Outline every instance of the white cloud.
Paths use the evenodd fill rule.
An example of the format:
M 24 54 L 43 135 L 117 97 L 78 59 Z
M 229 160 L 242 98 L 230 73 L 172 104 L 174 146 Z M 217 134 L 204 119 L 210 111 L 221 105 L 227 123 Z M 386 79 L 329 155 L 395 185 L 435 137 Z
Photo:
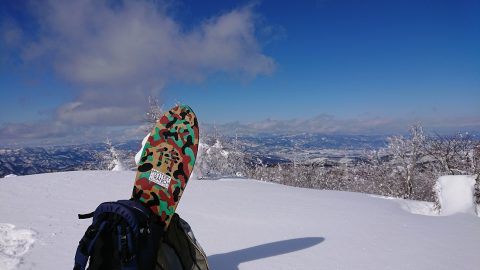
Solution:
M 256 38 L 256 21 L 253 6 L 239 8 L 205 20 L 200 24 L 188 31 L 183 30 L 182 24 L 169 15 L 163 2 L 155 1 L 132 1 L 116 2 L 115 7 L 108 1 L 71 1 L 52 0 L 34 4 L 35 15 L 41 25 L 41 31 L 38 39 L 32 40 L 24 47 L 23 56 L 26 61 L 50 61 L 56 72 L 65 79 L 75 84 L 80 90 L 75 100 L 57 109 L 57 120 L 64 122 L 85 125 L 110 123 L 110 125 L 129 124 L 140 119 L 148 95 L 157 96 L 167 83 L 174 81 L 198 82 L 205 79 L 212 73 L 222 72 L 252 78 L 256 76 L 273 72 L 275 64 L 273 59 L 263 54 Z
M 52 137 L 60 137 L 72 132 L 71 127 L 60 122 L 40 121 L 42 122 L 22 123 L 13 123 L 3 124 L 0 128 L 0 138 L 2 138 L 2 141 L 8 141 L 27 140 L 42 139 Z
M 182 30 L 182 25 L 166 14 L 165 10 L 160 9 L 156 1 L 127 1 L 114 9 L 104 1 L 51 1 L 45 6 L 41 7 L 38 16 L 43 23 L 45 31 L 43 38 L 38 42 L 31 43 L 24 55 L 38 56 L 38 53 L 28 53 L 30 50 L 53 54 L 56 70 L 70 80 L 86 85 L 119 85 L 126 83 L 150 81 L 155 78 L 162 80 L 194 80 L 203 78 L 211 72 L 223 71 L 244 73 L 253 76 L 271 73 L 275 66 L 273 59 L 263 55 L 255 36 L 255 20 L 252 7 L 240 8 L 207 20 L 190 31 L 186 32 Z
M 140 124 L 144 114 L 148 95 L 158 96 L 168 83 L 175 81 L 184 81 L 194 83 L 204 80 L 211 74 L 221 72 L 230 75 L 249 78 L 272 73 L 275 68 L 274 60 L 263 54 L 256 36 L 259 25 L 252 5 L 239 8 L 205 19 L 199 24 L 187 30 L 170 14 L 164 1 L 98 1 L 94 0 L 76 1 L 48 0 L 40 2 L 31 1 L 29 6 L 39 30 L 30 36 L 20 28 L 20 22 L 3 20 L 1 32 L 4 44 L 19 50 L 25 63 L 39 65 L 46 69 L 53 68 L 59 77 L 71 83 L 75 98 L 57 108 L 51 120 L 40 123 L 4 124 L 0 129 L 0 137 L 7 139 L 22 139 L 57 137 L 80 132 L 86 137 L 89 130 L 98 131 L 98 127 L 110 127 Z
M 429 130 L 436 132 L 445 133 L 472 131 L 480 131 L 480 117 L 464 117 L 436 119 L 428 118 L 423 119 L 403 118 L 373 117 L 341 118 L 326 114 L 322 114 L 311 118 L 275 120 L 269 119 L 261 121 L 249 123 L 229 123 L 221 125 L 216 125 L 216 127 L 222 134 L 233 135 L 232 132 L 237 132 L 241 134 L 271 133 L 286 134 L 316 133 L 325 134 L 358 134 L 365 135 L 372 134 L 376 135 L 383 134 L 399 134 L 407 132 L 410 126 L 417 123 L 422 125 Z M 202 124 L 208 129 L 214 129 L 209 125 Z

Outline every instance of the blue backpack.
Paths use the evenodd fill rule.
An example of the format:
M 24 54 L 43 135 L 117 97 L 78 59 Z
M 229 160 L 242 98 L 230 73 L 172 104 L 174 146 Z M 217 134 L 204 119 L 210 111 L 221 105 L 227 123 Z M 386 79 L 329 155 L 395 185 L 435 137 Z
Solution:
M 121 200 L 114 202 L 105 202 L 99 205 L 93 213 L 83 215 L 79 215 L 80 220 L 93 217 L 93 221 L 80 241 L 75 256 L 75 263 L 74 270 L 82 270 L 87 268 L 87 262 L 89 270 L 106 269 L 132 270 L 139 269 L 155 269 L 157 252 L 163 235 L 163 230 L 157 221 L 157 217 L 148 209 L 139 202 L 134 200 Z

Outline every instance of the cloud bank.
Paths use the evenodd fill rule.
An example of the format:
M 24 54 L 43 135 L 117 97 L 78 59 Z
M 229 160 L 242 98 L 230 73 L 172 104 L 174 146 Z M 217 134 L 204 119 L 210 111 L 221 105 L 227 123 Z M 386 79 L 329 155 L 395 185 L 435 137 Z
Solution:
M 305 133 L 328 134 L 348 134 L 371 135 L 387 135 L 407 133 L 409 129 L 412 125 L 419 124 L 425 127 L 428 131 L 449 134 L 472 131 L 475 132 L 480 132 L 480 117 L 460 117 L 444 119 L 430 119 L 426 118 L 422 119 L 404 118 L 376 117 L 339 118 L 332 115 L 322 114 L 312 118 L 276 119 L 267 119 L 262 121 L 247 123 L 242 123 L 238 122 L 215 125 L 208 124 L 205 128 L 211 130 L 218 130 L 221 134 L 234 135 L 237 133 L 241 135 L 262 134 L 298 134 Z
M 272 58 L 263 54 L 256 36 L 258 21 L 252 5 L 239 8 L 205 19 L 197 25 L 186 31 L 182 23 L 169 14 L 168 2 L 156 1 L 98 1 L 94 0 L 76 1 L 49 0 L 39 2 L 32 1 L 29 7 L 35 21 L 39 27 L 32 37 L 28 39 L 28 33 L 22 33 L 17 25 L 21 23 L 11 22 L 9 27 L 3 31 L 4 39 L 10 44 L 17 43 L 22 37 L 21 57 L 25 63 L 41 63 L 52 69 L 59 77 L 72 84 L 76 90 L 75 99 L 59 107 L 55 112 L 52 126 L 70 125 L 93 126 L 138 124 L 144 114 L 147 96 L 158 96 L 167 83 L 175 81 L 198 82 L 204 80 L 213 73 L 222 72 L 229 75 L 249 78 L 272 73 L 276 66 Z M 9 131 L 4 127 L 4 133 Z
M 29 45 L 24 54 L 25 58 L 33 58 L 50 53 L 53 58 L 55 69 L 67 79 L 86 85 L 95 85 L 102 86 L 137 85 L 141 82 L 144 87 L 155 87 L 159 81 L 172 80 L 200 80 L 212 72 L 237 72 L 252 76 L 271 73 L 275 66 L 273 59 L 263 55 L 255 36 L 255 15 L 252 6 L 243 7 L 206 20 L 189 31 L 184 31 L 181 24 L 168 15 L 166 9 L 154 1 L 125 1 L 114 7 L 106 1 L 50 1 L 38 8 L 37 15 L 42 23 L 43 31 L 42 39 Z

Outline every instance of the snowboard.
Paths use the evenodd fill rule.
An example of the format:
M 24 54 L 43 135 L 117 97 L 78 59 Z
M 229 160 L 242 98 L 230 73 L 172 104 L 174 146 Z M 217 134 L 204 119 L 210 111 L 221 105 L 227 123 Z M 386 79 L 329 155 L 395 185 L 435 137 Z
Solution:
M 158 216 L 160 224 L 166 230 L 178 204 L 194 168 L 199 142 L 199 128 L 196 116 L 190 107 L 186 105 L 178 105 L 163 114 L 161 118 L 157 121 L 148 138 L 143 148 L 140 161 L 138 165 L 132 196 L 132 198 L 138 200 L 151 210 L 154 214 Z

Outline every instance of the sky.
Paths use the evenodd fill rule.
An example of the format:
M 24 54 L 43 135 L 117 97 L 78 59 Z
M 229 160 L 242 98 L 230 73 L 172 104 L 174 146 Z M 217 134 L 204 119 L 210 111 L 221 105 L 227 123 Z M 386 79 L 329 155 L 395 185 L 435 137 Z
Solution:
M 43 143 L 103 140 L 106 136 L 121 139 L 144 137 L 141 127 L 150 97 L 157 98 L 166 110 L 178 103 L 186 103 L 194 109 L 201 123 L 218 125 L 232 129 L 239 127 L 250 133 L 271 131 L 372 134 L 389 134 L 408 131 L 409 125 L 419 123 L 433 131 L 480 131 L 480 8 L 480 2 L 472 0 L 366 1 L 344 0 L 264 1 L 119 1 L 63 1 L 59 0 L 29 1 L 2 0 L 0 11 L 0 143 Z

